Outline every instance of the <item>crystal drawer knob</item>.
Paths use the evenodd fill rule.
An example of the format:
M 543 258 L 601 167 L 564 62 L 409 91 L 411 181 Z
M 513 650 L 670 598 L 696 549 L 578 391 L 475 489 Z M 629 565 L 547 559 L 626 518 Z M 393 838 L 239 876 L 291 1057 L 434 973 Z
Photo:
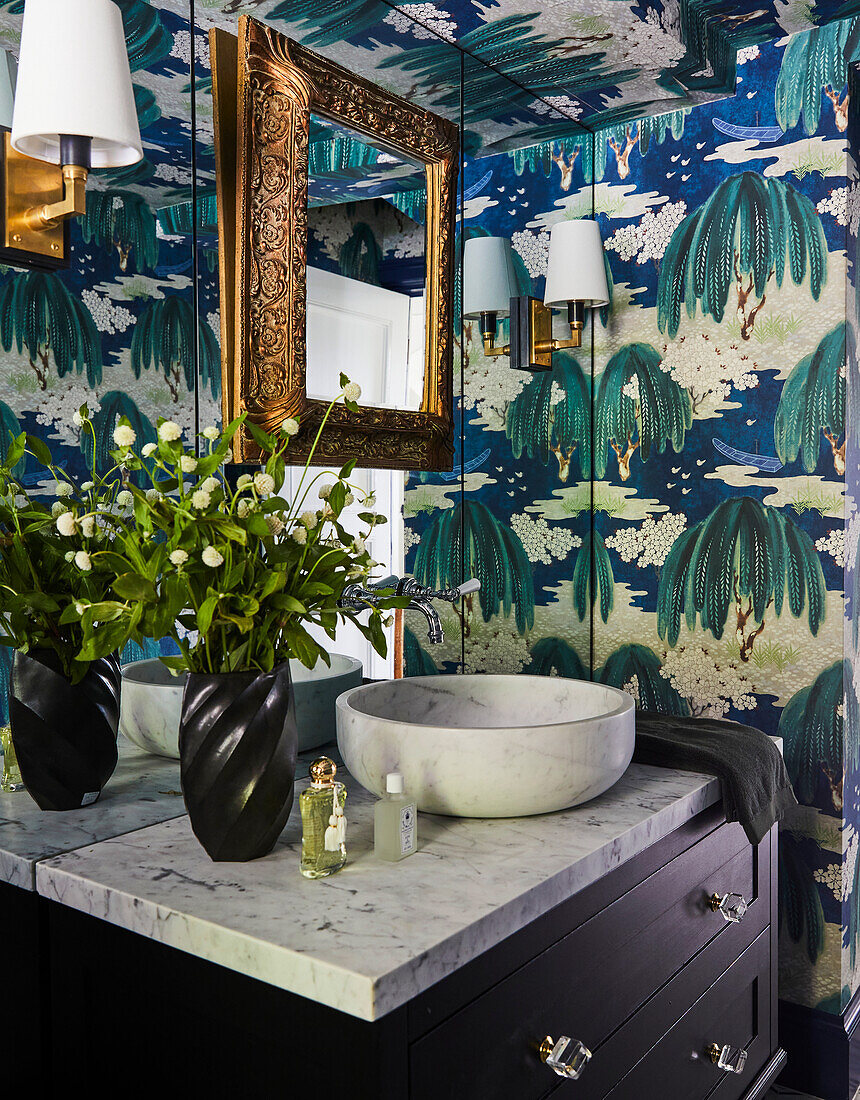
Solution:
M 739 923 L 748 911 L 748 904 L 742 895 L 735 893 L 728 893 L 724 895 L 713 894 L 708 900 L 708 904 L 711 910 L 720 912 L 726 921 L 732 923 Z
M 728 1045 L 711 1044 L 707 1049 L 707 1053 L 714 1064 L 721 1070 L 731 1073 L 742 1074 L 747 1058 L 747 1051 L 742 1048 L 736 1048 Z
M 569 1080 L 577 1080 L 592 1057 L 592 1052 L 581 1042 L 562 1035 L 557 1042 L 548 1036 L 543 1041 L 539 1051 L 541 1059 L 559 1076 Z

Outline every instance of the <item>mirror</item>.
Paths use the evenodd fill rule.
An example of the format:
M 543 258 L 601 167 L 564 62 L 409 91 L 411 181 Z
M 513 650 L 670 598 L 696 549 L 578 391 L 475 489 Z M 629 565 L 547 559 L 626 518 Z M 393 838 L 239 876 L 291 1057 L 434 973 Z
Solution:
M 338 405 L 323 428 L 316 456 L 327 464 L 354 457 L 360 467 L 449 471 L 454 463 L 451 325 L 458 135 L 455 125 L 364 80 L 257 21 L 242 16 L 237 39 L 223 31 L 211 31 L 217 167 L 224 416 L 230 419 L 243 410 L 264 430 L 276 430 L 287 415 L 301 418 L 302 428 L 289 452 L 293 461 L 303 462 L 339 383 L 340 370 L 362 386 L 361 413 L 357 418 Z M 255 462 L 261 455 L 249 433 L 242 433 L 233 451 L 240 462 Z
M 339 376 L 344 373 L 361 386 L 363 406 L 420 412 L 423 396 L 425 371 L 426 263 L 426 219 L 427 193 L 424 164 L 388 149 L 381 143 L 312 113 L 309 126 L 306 369 L 307 398 L 328 402 L 340 393 Z

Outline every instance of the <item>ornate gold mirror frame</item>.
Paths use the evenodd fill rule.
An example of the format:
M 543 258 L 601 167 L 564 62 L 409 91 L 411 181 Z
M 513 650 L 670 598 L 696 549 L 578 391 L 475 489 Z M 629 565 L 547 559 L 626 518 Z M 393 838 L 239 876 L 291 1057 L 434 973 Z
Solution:
M 243 411 L 265 431 L 277 431 L 285 417 L 301 417 L 301 430 L 289 448 L 289 460 L 304 463 L 327 406 L 306 396 L 306 284 L 309 121 L 311 113 L 356 130 L 388 150 L 426 165 L 426 340 L 424 391 L 420 412 L 364 407 L 357 416 L 337 405 L 322 434 L 315 459 L 323 466 L 355 458 L 360 467 L 450 471 L 453 463 L 452 311 L 454 264 L 454 217 L 459 144 L 456 126 L 360 78 L 246 15 L 239 19 L 239 39 L 221 30 L 210 31 L 214 91 L 221 297 L 223 412 L 226 423 Z M 236 462 L 258 462 L 261 451 L 247 432 L 233 444 Z

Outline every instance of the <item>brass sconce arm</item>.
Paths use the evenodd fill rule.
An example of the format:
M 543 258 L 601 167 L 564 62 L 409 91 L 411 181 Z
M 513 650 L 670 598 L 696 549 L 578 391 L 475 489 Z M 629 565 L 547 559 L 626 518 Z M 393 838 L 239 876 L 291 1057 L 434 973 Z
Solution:
M 86 211 L 86 187 L 88 176 L 88 169 L 82 166 L 69 164 L 62 167 L 63 189 L 63 198 L 55 203 L 47 204 L 27 210 L 24 219 L 28 228 L 35 230 L 58 227 L 65 219 L 84 215 Z
M 568 301 L 568 321 L 572 335 L 569 340 L 554 339 L 548 342 L 539 342 L 536 346 L 537 351 L 551 353 L 558 350 L 581 347 L 582 333 L 584 326 L 584 303 L 576 301 Z
M 493 312 L 486 312 L 481 314 L 481 330 L 483 342 L 484 355 L 488 357 L 496 357 L 510 354 L 510 344 L 496 346 L 495 341 L 497 330 L 497 314 Z

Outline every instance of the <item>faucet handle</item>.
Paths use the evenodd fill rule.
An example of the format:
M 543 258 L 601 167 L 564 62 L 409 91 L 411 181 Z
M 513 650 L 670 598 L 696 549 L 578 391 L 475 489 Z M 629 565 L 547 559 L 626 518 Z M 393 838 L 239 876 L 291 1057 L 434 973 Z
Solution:
M 368 586 L 377 589 L 397 588 L 400 583 L 400 579 L 395 575 L 390 575 L 380 580 L 375 580 L 371 582 L 368 582 Z
M 480 591 L 481 587 L 481 582 L 476 578 L 472 578 L 458 586 L 457 591 L 461 597 Z

